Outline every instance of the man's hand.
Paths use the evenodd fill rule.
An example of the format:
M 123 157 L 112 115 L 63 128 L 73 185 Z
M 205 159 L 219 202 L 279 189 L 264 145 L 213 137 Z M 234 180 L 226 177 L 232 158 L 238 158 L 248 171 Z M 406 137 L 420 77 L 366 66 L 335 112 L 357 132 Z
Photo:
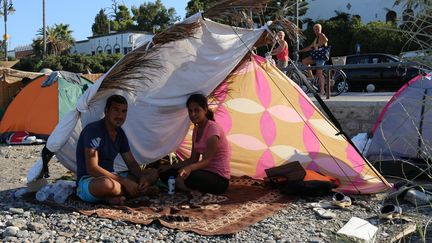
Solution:
M 126 189 L 127 193 L 132 197 L 134 197 L 138 196 L 140 192 L 139 189 L 139 185 L 131 179 L 125 178 L 121 181 L 122 186 Z
M 144 175 L 143 175 L 139 178 L 138 189 L 140 192 L 145 191 L 145 190 L 150 184 L 147 177 Z

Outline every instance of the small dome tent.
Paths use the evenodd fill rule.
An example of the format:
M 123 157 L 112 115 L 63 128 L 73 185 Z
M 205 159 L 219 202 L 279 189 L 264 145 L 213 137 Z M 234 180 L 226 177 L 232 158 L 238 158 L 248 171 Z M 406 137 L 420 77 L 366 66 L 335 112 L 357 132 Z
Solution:
M 75 108 L 77 100 L 92 83 L 76 74 L 62 71 L 57 71 L 48 76 L 44 75 L 37 78 L 31 82 L 21 90 L 8 107 L 4 114 L 0 124 L 0 134 L 11 132 L 26 131 L 34 135 L 44 138 L 48 137 L 59 121 L 66 113 Z
M 366 157 L 372 162 L 384 173 L 396 176 L 405 177 L 413 177 L 428 167 L 428 163 L 432 157 L 432 83 L 431 74 L 420 74 L 411 80 L 398 91 L 394 95 L 383 110 L 372 130 L 372 137 L 369 149 L 367 152 Z

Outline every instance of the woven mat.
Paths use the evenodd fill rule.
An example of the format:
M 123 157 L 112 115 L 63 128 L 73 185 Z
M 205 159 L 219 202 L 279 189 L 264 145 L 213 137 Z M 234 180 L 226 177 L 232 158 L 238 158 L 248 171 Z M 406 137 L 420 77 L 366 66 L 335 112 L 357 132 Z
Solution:
M 192 231 L 202 235 L 210 235 L 233 234 L 245 229 L 249 226 L 272 215 L 289 202 L 289 198 L 270 188 L 264 186 L 264 184 L 248 178 L 236 178 L 230 180 L 230 186 L 227 192 L 221 195 L 216 195 L 206 194 L 198 196 L 192 196 L 178 192 L 174 195 L 169 195 L 163 192 L 153 196 L 144 196 L 128 200 L 125 205 L 117 206 L 88 204 L 76 199 L 70 199 L 61 207 L 65 207 L 76 210 L 85 215 L 96 215 L 100 217 L 133 222 L 148 225 L 154 221 L 158 221 L 163 225 L 167 227 L 184 231 Z

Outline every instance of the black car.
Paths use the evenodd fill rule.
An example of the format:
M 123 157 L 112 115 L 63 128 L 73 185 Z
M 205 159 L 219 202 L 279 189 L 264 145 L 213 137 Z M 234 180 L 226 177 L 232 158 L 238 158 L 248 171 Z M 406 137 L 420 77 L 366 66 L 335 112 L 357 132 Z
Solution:
M 375 87 L 375 91 L 396 91 L 415 76 L 421 73 L 419 69 L 412 67 L 407 67 L 409 68 L 393 66 L 394 67 L 378 67 L 354 69 L 342 69 L 346 74 L 349 88 L 348 91 L 366 91 L 367 84 L 373 84 Z M 360 64 L 376 64 L 395 63 L 399 62 L 399 58 L 390 54 L 372 53 L 368 54 L 347 55 L 346 62 L 347 65 Z

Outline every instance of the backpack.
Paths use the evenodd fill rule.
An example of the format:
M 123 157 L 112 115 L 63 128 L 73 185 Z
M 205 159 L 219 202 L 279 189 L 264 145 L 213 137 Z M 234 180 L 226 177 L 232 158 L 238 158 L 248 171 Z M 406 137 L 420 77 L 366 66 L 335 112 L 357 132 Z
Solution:
M 267 175 L 267 180 L 270 184 L 272 186 L 278 189 L 281 193 L 290 195 L 320 196 L 330 194 L 334 188 L 337 188 L 340 184 L 339 180 L 337 179 L 312 170 L 305 170 L 298 161 L 297 161 L 282 165 L 282 166 L 275 167 L 265 170 Z

